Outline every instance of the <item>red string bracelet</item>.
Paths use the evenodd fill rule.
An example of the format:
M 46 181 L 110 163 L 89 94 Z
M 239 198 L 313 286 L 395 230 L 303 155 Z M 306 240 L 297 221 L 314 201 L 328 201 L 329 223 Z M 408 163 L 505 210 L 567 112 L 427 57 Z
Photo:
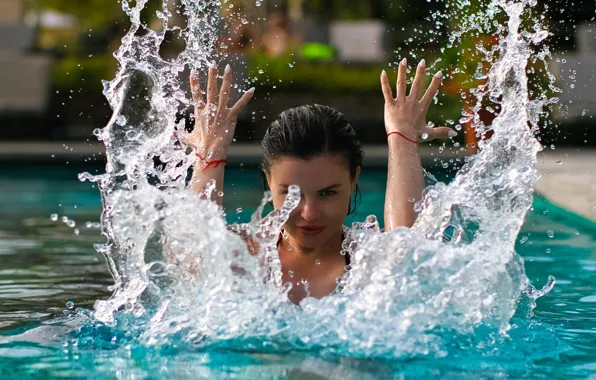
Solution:
M 225 164 L 228 162 L 224 159 L 225 160 L 220 160 L 206 161 L 197 151 L 196 155 L 200 160 L 206 163 L 205 167 L 202 169 L 203 171 L 207 169 L 212 166 L 213 168 L 217 168 L 220 164 Z
M 399 132 L 395 131 L 388 134 L 387 137 L 391 136 L 393 134 L 397 134 L 404 138 L 405 139 L 413 143 L 418 144 L 418 141 L 413 140 L 409 138 L 403 134 Z

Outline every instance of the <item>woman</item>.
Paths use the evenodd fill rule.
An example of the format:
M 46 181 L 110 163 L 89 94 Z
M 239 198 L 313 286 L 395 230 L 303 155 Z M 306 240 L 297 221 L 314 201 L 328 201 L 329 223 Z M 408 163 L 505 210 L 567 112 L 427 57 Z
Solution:
M 290 301 L 298 303 L 307 296 L 320 298 L 333 293 L 336 289 L 338 279 L 345 273 L 350 255 L 342 255 L 342 243 L 346 237 L 343 221 L 350 211 L 351 196 L 356 193 L 363 155 L 361 144 L 356 138 L 353 128 L 337 110 L 318 105 L 293 108 L 283 112 L 269 127 L 262 142 L 265 153 L 262 169 L 273 195 L 273 206 L 278 209 L 283 202 L 289 185 L 298 185 L 301 190 L 301 201 L 291 214 L 280 234 L 278 248 L 282 269 L 283 283 L 290 282 L 294 285 L 289 293 Z M 406 97 L 406 76 L 407 62 L 405 58 L 398 68 L 397 95 L 394 99 L 386 72 L 381 73 L 381 86 L 385 101 L 384 116 L 389 148 L 387 187 L 384 214 L 385 230 L 390 231 L 401 226 L 412 227 L 417 215 L 413 209 L 413 200 L 419 200 L 424 186 L 423 172 L 419 154 L 418 141 L 457 136 L 457 132 L 445 127 L 432 129 L 427 126 L 426 113 L 441 83 L 441 72 L 435 75 L 424 93 L 425 61 L 420 61 L 409 95 Z M 191 75 L 191 86 L 195 103 L 195 129 L 185 140 L 195 150 L 198 156 L 190 186 L 195 192 L 202 192 L 208 181 L 216 180 L 216 190 L 211 192 L 213 200 L 221 205 L 225 162 L 227 150 L 233 139 L 237 116 L 254 94 L 254 87 L 247 91 L 232 108 L 228 108 L 232 77 L 229 65 L 225 69 L 219 97 L 217 89 L 217 67 L 210 68 L 205 100 L 196 73 Z

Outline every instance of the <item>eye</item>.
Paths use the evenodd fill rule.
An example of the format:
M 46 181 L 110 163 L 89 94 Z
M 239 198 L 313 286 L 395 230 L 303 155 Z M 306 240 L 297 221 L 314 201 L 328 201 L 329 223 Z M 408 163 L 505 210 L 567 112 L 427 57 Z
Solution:
M 319 195 L 323 197 L 328 197 L 336 194 L 338 192 L 334 190 L 325 190 L 320 192 L 319 191 Z

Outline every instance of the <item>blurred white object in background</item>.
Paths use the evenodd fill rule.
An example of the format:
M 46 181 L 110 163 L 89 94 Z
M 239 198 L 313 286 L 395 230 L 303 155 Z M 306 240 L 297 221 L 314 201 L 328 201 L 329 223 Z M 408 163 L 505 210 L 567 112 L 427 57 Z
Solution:
M 554 107 L 554 117 L 559 121 L 572 121 L 583 118 L 596 116 L 596 92 L 593 88 L 596 84 L 596 25 L 583 24 L 577 26 L 576 37 L 576 52 L 572 54 L 567 53 L 553 55 L 550 65 L 551 72 L 557 79 L 557 85 L 564 91 L 558 95 L 561 107 Z
M 49 96 L 50 76 L 50 69 L 51 59 L 43 55 L 30 53 L 35 41 L 34 27 L 23 24 L 23 0 L 0 0 L 0 113 L 24 113 L 31 112 L 41 114 L 46 110 Z
M 384 48 L 384 35 L 386 31 L 386 26 L 382 21 L 376 20 L 366 20 L 362 21 L 344 21 L 332 22 L 330 26 L 330 42 L 338 51 L 339 59 L 343 61 L 361 61 L 376 62 L 385 61 L 386 55 Z

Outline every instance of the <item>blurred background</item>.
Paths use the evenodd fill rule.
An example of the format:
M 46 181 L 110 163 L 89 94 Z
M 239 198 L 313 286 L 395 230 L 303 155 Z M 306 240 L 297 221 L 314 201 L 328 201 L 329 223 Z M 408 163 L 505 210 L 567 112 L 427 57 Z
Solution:
M 467 67 L 475 67 L 478 60 L 477 47 L 479 43 L 489 47 L 495 43 L 493 36 L 475 33 L 461 39 L 456 49 L 444 38 L 458 21 L 443 20 L 439 23 L 429 15 L 446 4 L 433 1 L 389 0 L 229 0 L 221 9 L 227 24 L 220 29 L 217 49 L 220 63 L 230 62 L 234 68 L 236 81 L 245 88 L 256 86 L 257 95 L 241 118 L 236 138 L 239 143 L 258 142 L 274 116 L 288 107 L 315 102 L 332 106 L 345 113 L 365 144 L 385 144 L 385 136 L 382 121 L 382 98 L 379 87 L 379 73 L 385 68 L 394 79 L 396 63 L 408 56 L 411 66 L 424 57 L 433 72 L 443 68 L 446 75 L 439 104 L 432 107 L 430 120 L 437 124 L 456 126 L 466 132 L 455 140 L 472 152 L 475 138 L 462 118 L 462 111 L 470 111 L 469 91 L 481 83 Z M 0 0 L 0 139 L 5 142 L 18 141 L 95 141 L 92 130 L 105 126 L 112 113 L 102 93 L 102 80 L 113 80 L 117 67 L 113 55 L 130 24 L 117 0 Z M 592 127 L 596 113 L 596 93 L 593 89 L 596 66 L 596 28 L 593 28 L 596 5 L 594 1 L 541 0 L 538 7 L 543 21 L 551 35 L 548 42 L 552 56 L 549 69 L 556 79 L 555 85 L 563 91 L 557 94 L 547 88 L 549 95 L 559 97 L 549 119 L 541 122 L 543 143 L 572 146 L 596 146 L 596 134 Z M 173 31 L 162 45 L 162 56 L 166 59 L 173 57 L 185 47 Z M 156 11 L 161 7 L 161 1 L 149 1 L 143 21 L 153 30 L 161 27 Z M 544 66 L 539 59 L 528 67 L 529 78 L 544 83 Z M 478 113 L 488 126 L 499 109 L 487 105 Z M 174 11 L 170 24 L 184 26 L 184 16 Z M 178 8 L 175 0 L 170 2 L 173 10 Z

